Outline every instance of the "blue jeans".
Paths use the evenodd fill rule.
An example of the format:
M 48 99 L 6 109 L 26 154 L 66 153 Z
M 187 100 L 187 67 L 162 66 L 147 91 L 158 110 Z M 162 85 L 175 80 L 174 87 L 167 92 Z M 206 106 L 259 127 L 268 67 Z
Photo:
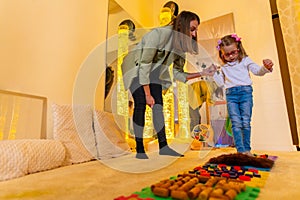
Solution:
M 226 97 L 228 113 L 232 124 L 232 130 L 237 151 L 242 153 L 251 150 L 250 142 L 251 130 L 251 125 L 250 125 L 252 113 L 253 103 L 253 94 L 252 96 L 253 91 L 252 86 L 239 86 L 226 89 Z

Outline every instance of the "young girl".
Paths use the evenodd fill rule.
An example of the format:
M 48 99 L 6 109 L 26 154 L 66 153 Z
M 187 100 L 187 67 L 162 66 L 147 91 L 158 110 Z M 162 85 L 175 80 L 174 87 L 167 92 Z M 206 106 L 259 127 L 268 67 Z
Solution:
M 260 66 L 255 63 L 249 58 L 244 49 L 241 42 L 241 38 L 234 34 L 227 35 L 222 38 L 218 42 L 217 48 L 219 52 L 219 57 L 222 61 L 224 65 L 222 66 L 220 71 L 214 74 L 214 78 L 218 85 L 224 85 L 226 90 L 226 98 L 229 117 L 232 123 L 232 130 L 237 151 L 237 152 L 246 154 L 251 156 L 251 148 L 250 144 L 251 128 L 250 124 L 251 120 L 253 103 L 252 88 L 252 82 L 249 71 L 258 76 L 262 76 L 272 71 L 273 62 L 269 59 L 263 59 L 263 66 Z

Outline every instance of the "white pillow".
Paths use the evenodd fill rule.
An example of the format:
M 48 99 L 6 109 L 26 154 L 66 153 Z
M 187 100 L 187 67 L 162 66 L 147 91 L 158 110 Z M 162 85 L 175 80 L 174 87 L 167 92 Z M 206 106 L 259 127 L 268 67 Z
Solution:
M 21 139 L 19 140 L 6 140 L 0 141 L 0 164 L 1 162 L 0 171 L 0 181 L 7 180 L 23 176 L 28 174 L 60 167 L 63 163 L 65 159 L 65 148 L 61 142 L 53 140 L 27 139 Z
M 95 110 L 94 113 L 94 127 L 97 146 L 98 156 L 99 159 L 105 159 L 117 157 L 128 154 L 132 153 L 131 152 L 130 148 L 125 139 L 125 137 L 124 133 L 118 126 L 114 120 L 113 114 L 108 112 Z
M 97 154 L 96 144 L 94 132 L 92 128 L 93 120 L 93 113 L 91 107 L 88 105 L 62 105 L 52 104 L 53 114 L 53 138 L 62 142 L 65 146 L 67 151 L 66 164 L 72 164 L 85 162 L 96 158 Z

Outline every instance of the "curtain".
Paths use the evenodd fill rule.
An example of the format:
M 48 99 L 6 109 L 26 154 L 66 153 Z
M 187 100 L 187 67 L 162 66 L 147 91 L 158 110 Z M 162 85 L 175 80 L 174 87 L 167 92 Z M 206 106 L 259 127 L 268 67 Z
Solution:
M 299 54 L 300 50 L 300 0 L 277 0 L 277 7 L 284 41 L 286 50 L 290 76 L 293 98 L 295 112 L 297 128 L 298 136 L 300 139 L 300 98 L 296 98 L 300 96 L 300 58 Z

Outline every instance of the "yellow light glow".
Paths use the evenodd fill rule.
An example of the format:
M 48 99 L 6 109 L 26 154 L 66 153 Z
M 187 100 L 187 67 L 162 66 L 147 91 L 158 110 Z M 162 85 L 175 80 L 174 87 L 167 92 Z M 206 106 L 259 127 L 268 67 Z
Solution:
M 1 98 L 0 109 L 0 140 L 3 140 L 4 136 L 4 130 L 6 121 L 7 109 L 8 105 L 7 102 L 7 98 L 3 98 L 5 97 Z
M 19 118 L 19 114 L 20 106 L 19 100 L 16 98 L 14 98 L 14 102 L 12 114 L 12 119 L 10 124 L 10 128 L 8 138 L 10 140 L 12 140 L 16 138 L 17 126 Z
M 160 17 L 160 26 L 164 26 L 169 24 L 171 22 L 172 16 L 172 12 L 170 8 L 169 7 L 165 7 L 161 9 L 159 19 Z
M 190 124 L 189 110 L 188 95 L 188 85 L 184 83 L 180 82 L 177 83 L 177 87 L 178 95 L 177 93 L 178 99 L 178 112 L 179 130 L 178 137 L 186 139 L 186 138 L 190 138 Z
M 118 31 L 118 51 L 117 72 L 117 81 L 116 85 L 117 89 L 117 114 L 123 116 L 124 116 L 125 123 L 125 131 L 124 129 L 125 134 L 125 138 L 128 139 L 129 135 L 129 125 L 128 127 L 129 121 L 129 115 L 128 98 L 128 94 L 124 87 L 123 81 L 121 64 L 122 64 L 124 56 L 127 55 L 128 51 L 128 41 L 129 27 L 126 25 L 120 25 Z

